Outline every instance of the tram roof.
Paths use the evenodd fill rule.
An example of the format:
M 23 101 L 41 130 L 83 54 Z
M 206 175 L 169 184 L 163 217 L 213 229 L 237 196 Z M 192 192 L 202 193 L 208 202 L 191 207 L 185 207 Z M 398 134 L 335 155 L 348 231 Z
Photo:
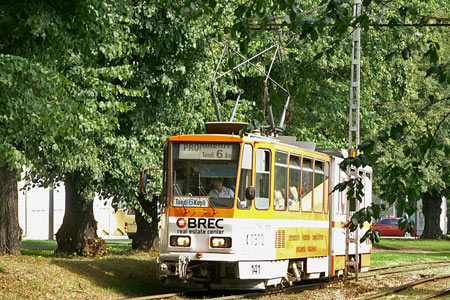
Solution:
M 287 137 L 283 136 L 279 137 L 263 136 L 259 134 L 251 133 L 247 133 L 242 137 L 238 135 L 230 134 L 201 134 L 185 135 L 179 134 L 179 135 L 170 137 L 168 141 L 178 141 L 201 142 L 236 142 L 253 141 L 260 142 L 273 143 L 290 147 L 300 148 L 312 152 L 317 152 L 321 153 L 321 151 L 315 151 L 315 143 L 311 142 L 300 142 L 295 140 L 295 137 Z

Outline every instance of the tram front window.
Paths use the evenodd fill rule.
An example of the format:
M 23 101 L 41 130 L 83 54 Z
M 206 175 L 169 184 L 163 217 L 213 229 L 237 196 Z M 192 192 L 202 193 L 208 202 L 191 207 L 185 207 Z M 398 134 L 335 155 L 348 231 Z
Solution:
M 239 144 L 235 143 L 204 143 L 182 142 L 173 142 L 172 147 L 173 166 L 172 183 L 172 198 L 171 205 L 177 207 L 200 207 L 229 208 L 233 207 L 235 196 L 239 154 Z

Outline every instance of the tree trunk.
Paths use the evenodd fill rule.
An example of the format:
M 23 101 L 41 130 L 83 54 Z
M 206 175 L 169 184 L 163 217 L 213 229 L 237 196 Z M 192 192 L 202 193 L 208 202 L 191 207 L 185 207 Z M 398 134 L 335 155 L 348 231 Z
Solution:
M 442 231 L 440 227 L 441 204 L 442 200 L 441 196 L 438 192 L 433 190 L 433 191 L 422 194 L 423 206 L 422 211 L 424 215 L 425 221 L 424 230 L 420 238 L 427 239 L 436 239 L 442 235 Z
M 16 172 L 15 170 L 9 171 L 7 166 L 0 167 L 0 256 L 7 255 L 20 255 L 20 245 L 22 234 L 22 230 L 19 225 L 18 214 L 18 194 Z
M 140 212 L 136 211 L 135 215 L 136 217 L 137 231 L 133 238 L 132 243 L 132 249 L 138 250 L 149 251 L 154 245 L 157 240 L 158 234 L 158 222 L 157 205 L 158 201 L 157 197 L 153 197 L 151 202 L 145 199 L 146 198 L 142 195 L 138 197 L 138 201 L 146 214 L 150 216 L 151 220 L 149 223 Z
M 58 246 L 56 252 L 61 252 L 70 255 L 76 253 L 83 256 L 89 255 L 91 249 L 89 246 L 89 239 L 97 239 L 97 223 L 94 217 L 93 208 L 93 192 L 87 192 L 86 187 L 80 185 L 78 174 L 66 176 L 65 185 L 65 213 L 61 227 L 56 234 L 56 238 Z M 83 193 L 79 192 L 81 188 L 85 189 Z

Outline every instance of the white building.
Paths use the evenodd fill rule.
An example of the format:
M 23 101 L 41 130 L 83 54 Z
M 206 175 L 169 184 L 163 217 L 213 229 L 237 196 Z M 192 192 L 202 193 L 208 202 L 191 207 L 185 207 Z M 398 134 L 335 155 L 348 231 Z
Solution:
M 56 233 L 62 224 L 65 208 L 65 188 L 63 184 L 52 190 L 49 188 L 38 188 L 24 189 L 25 182 L 23 181 L 18 183 L 19 193 L 19 223 L 23 231 L 23 239 L 45 240 L 50 239 L 54 239 Z M 97 195 L 94 200 L 94 216 L 98 223 L 98 236 L 106 239 L 111 238 L 117 239 L 124 238 L 128 238 L 125 232 L 124 210 L 120 208 L 116 213 L 111 205 L 111 200 L 100 200 Z M 51 208 L 53 208 L 53 214 L 51 214 Z M 51 200 L 53 193 L 53 202 Z

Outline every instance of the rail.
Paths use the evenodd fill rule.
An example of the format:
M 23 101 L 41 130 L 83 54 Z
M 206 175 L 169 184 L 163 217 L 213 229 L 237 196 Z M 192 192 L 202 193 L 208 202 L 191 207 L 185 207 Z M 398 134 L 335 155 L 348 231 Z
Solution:
M 304 284 L 300 283 L 293 286 L 270 290 L 271 291 L 252 292 L 246 291 L 242 293 L 229 291 L 230 295 L 217 297 L 211 296 L 211 291 L 205 290 L 201 290 L 175 293 L 171 293 L 130 298 L 125 298 L 120 300 L 147 300 L 166 299 L 174 297 L 192 297 L 213 300 L 226 300 L 243 299 L 288 293 L 301 292 L 301 291 L 325 288 L 327 285 L 335 283 L 337 281 L 322 281 Z M 450 260 L 444 260 L 440 261 L 430 261 L 395 265 L 370 269 L 367 273 L 396 268 L 402 268 L 421 265 L 437 265 L 426 267 L 416 268 L 378 273 L 359 276 L 359 279 L 364 279 L 372 277 L 390 275 L 400 273 L 406 273 L 421 270 L 445 266 L 450 265 Z M 352 299 L 355 300 L 361 300 L 372 299 L 397 292 L 413 286 L 429 282 L 450 278 L 450 274 L 443 275 L 431 276 L 418 280 L 414 281 L 376 293 Z M 436 292 L 421 299 L 432 299 L 450 293 L 448 288 Z M 348 278 L 352 280 L 354 278 Z

